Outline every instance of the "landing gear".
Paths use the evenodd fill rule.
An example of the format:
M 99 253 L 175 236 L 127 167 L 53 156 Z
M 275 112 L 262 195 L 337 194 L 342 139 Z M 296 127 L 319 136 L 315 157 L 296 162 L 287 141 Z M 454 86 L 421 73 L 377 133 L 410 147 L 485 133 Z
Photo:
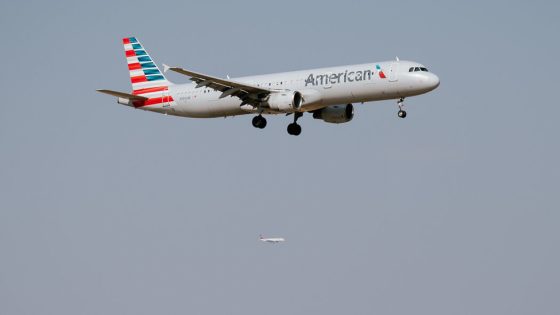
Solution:
M 294 122 L 288 125 L 287 130 L 287 131 L 290 135 L 294 135 L 297 136 L 301 134 L 302 129 L 300 125 L 298 124 L 297 123 L 297 119 L 303 116 L 303 113 L 299 112 L 295 112 L 294 115 Z
M 407 115 L 406 111 L 404 109 L 404 98 L 400 98 L 398 102 L 397 103 L 399 109 L 398 113 L 398 117 L 403 118 L 405 118 Z
M 287 131 L 290 135 L 294 135 L 296 136 L 301 134 L 302 129 L 300 125 L 296 123 L 292 123 L 287 126 Z
M 256 128 L 263 129 L 266 127 L 267 123 L 266 119 L 261 115 L 257 115 L 259 116 L 255 116 L 252 120 L 252 125 Z

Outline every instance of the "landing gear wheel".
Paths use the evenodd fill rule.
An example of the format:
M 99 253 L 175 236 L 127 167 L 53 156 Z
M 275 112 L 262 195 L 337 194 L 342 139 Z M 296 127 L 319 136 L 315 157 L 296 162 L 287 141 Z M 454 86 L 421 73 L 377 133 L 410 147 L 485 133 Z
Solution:
M 398 107 L 399 109 L 398 113 L 398 117 L 403 118 L 405 118 L 407 115 L 406 111 L 404 109 L 404 98 L 400 98 L 397 102 Z
M 302 117 L 303 115 L 303 113 L 299 112 L 294 112 L 294 122 L 288 125 L 287 130 L 290 135 L 294 135 L 297 136 L 301 134 L 302 129 L 300 125 L 298 124 L 297 123 L 298 118 Z
M 263 129 L 266 127 L 267 123 L 266 119 L 261 115 L 257 115 L 259 116 L 255 116 L 252 120 L 252 125 L 256 128 Z
M 297 136 L 301 134 L 302 129 L 300 125 L 296 123 L 292 123 L 288 125 L 287 130 L 290 135 L 294 135 Z

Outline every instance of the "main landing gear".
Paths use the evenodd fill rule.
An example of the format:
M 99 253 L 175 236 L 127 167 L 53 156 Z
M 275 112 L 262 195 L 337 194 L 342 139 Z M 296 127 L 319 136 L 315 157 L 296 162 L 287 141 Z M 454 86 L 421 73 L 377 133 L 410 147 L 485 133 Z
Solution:
M 255 116 L 252 120 L 252 125 L 256 128 L 263 129 L 266 127 L 267 123 L 266 119 L 261 115 L 257 115 L 259 116 Z
M 296 135 L 294 136 L 300 135 L 302 130 L 301 126 L 297 123 L 298 118 L 302 117 L 304 113 L 296 112 L 294 114 L 294 122 L 288 125 L 287 130 L 287 132 L 291 135 Z M 256 116 L 252 119 L 252 125 L 256 128 L 263 129 L 266 127 L 267 123 L 266 119 L 261 115 L 259 114 L 260 115 Z
M 398 115 L 398 117 L 403 118 L 405 118 L 407 115 L 406 111 L 404 109 L 404 98 L 400 98 L 397 104 L 399 108 Z
M 297 136 L 301 134 L 302 129 L 300 125 L 298 124 L 297 123 L 297 119 L 303 116 L 303 113 L 299 112 L 295 112 L 294 115 L 294 122 L 288 125 L 287 130 L 287 131 L 290 135 L 294 135 Z

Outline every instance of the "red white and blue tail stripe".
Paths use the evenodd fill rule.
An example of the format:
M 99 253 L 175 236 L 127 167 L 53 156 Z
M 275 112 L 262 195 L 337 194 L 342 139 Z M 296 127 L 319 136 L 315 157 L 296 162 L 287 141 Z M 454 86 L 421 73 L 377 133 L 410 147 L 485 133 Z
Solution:
M 132 94 L 149 98 L 140 105 L 135 107 L 160 104 L 168 104 L 174 101 L 168 92 L 169 86 L 173 84 L 168 81 L 144 48 L 142 44 L 134 37 L 127 37 L 122 39 L 131 80 L 132 88 Z

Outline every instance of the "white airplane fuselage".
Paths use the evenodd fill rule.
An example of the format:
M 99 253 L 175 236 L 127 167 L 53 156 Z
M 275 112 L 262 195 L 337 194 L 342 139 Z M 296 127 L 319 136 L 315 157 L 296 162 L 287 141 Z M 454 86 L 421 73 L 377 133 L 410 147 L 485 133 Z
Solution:
M 263 242 L 268 243 L 278 243 L 283 242 L 286 240 L 283 238 L 262 238 L 261 236 L 260 240 Z
M 163 73 L 135 36 L 122 38 L 132 89 L 130 93 L 104 89 L 97 90 L 102 93 L 117 97 L 117 103 L 149 111 L 178 116 L 198 118 L 224 117 L 248 114 L 254 114 L 252 122 L 253 126 L 260 129 L 265 128 L 267 123 L 262 114 L 293 114 L 293 123 L 289 124 L 287 130 L 289 134 L 298 136 L 301 132 L 301 127 L 296 121 L 306 112 L 312 113 L 314 118 L 330 123 L 345 123 L 351 121 L 354 115 L 354 108 L 352 104 L 391 99 L 398 99 L 398 117 L 406 118 L 406 112 L 403 107 L 404 98 L 427 93 L 439 86 L 439 78 L 417 62 L 399 60 L 306 70 L 226 79 L 196 72 L 186 69 L 164 65 Z M 164 73 L 170 70 L 188 76 L 193 83 L 183 84 L 174 84 L 166 78 Z
M 419 63 L 408 61 L 388 61 L 375 63 L 315 69 L 263 75 L 234 78 L 230 80 L 279 91 L 299 91 L 305 96 L 311 94 L 321 99 L 310 106 L 302 108 L 298 111 L 311 111 L 333 105 L 356 103 L 393 99 L 398 99 L 423 94 L 435 89 L 439 84 L 439 79 L 435 74 L 425 71 L 408 71 L 412 68 L 425 68 Z M 276 114 L 284 113 L 292 111 L 280 111 L 271 109 L 243 108 L 240 98 L 229 96 L 221 98 L 222 92 L 202 87 L 196 87 L 196 83 L 170 85 L 168 91 L 162 92 L 162 97 L 171 96 L 170 101 L 155 105 L 139 107 L 143 109 L 178 116 L 201 118 L 223 117 L 255 113 Z M 383 70 L 383 76 L 379 75 Z

